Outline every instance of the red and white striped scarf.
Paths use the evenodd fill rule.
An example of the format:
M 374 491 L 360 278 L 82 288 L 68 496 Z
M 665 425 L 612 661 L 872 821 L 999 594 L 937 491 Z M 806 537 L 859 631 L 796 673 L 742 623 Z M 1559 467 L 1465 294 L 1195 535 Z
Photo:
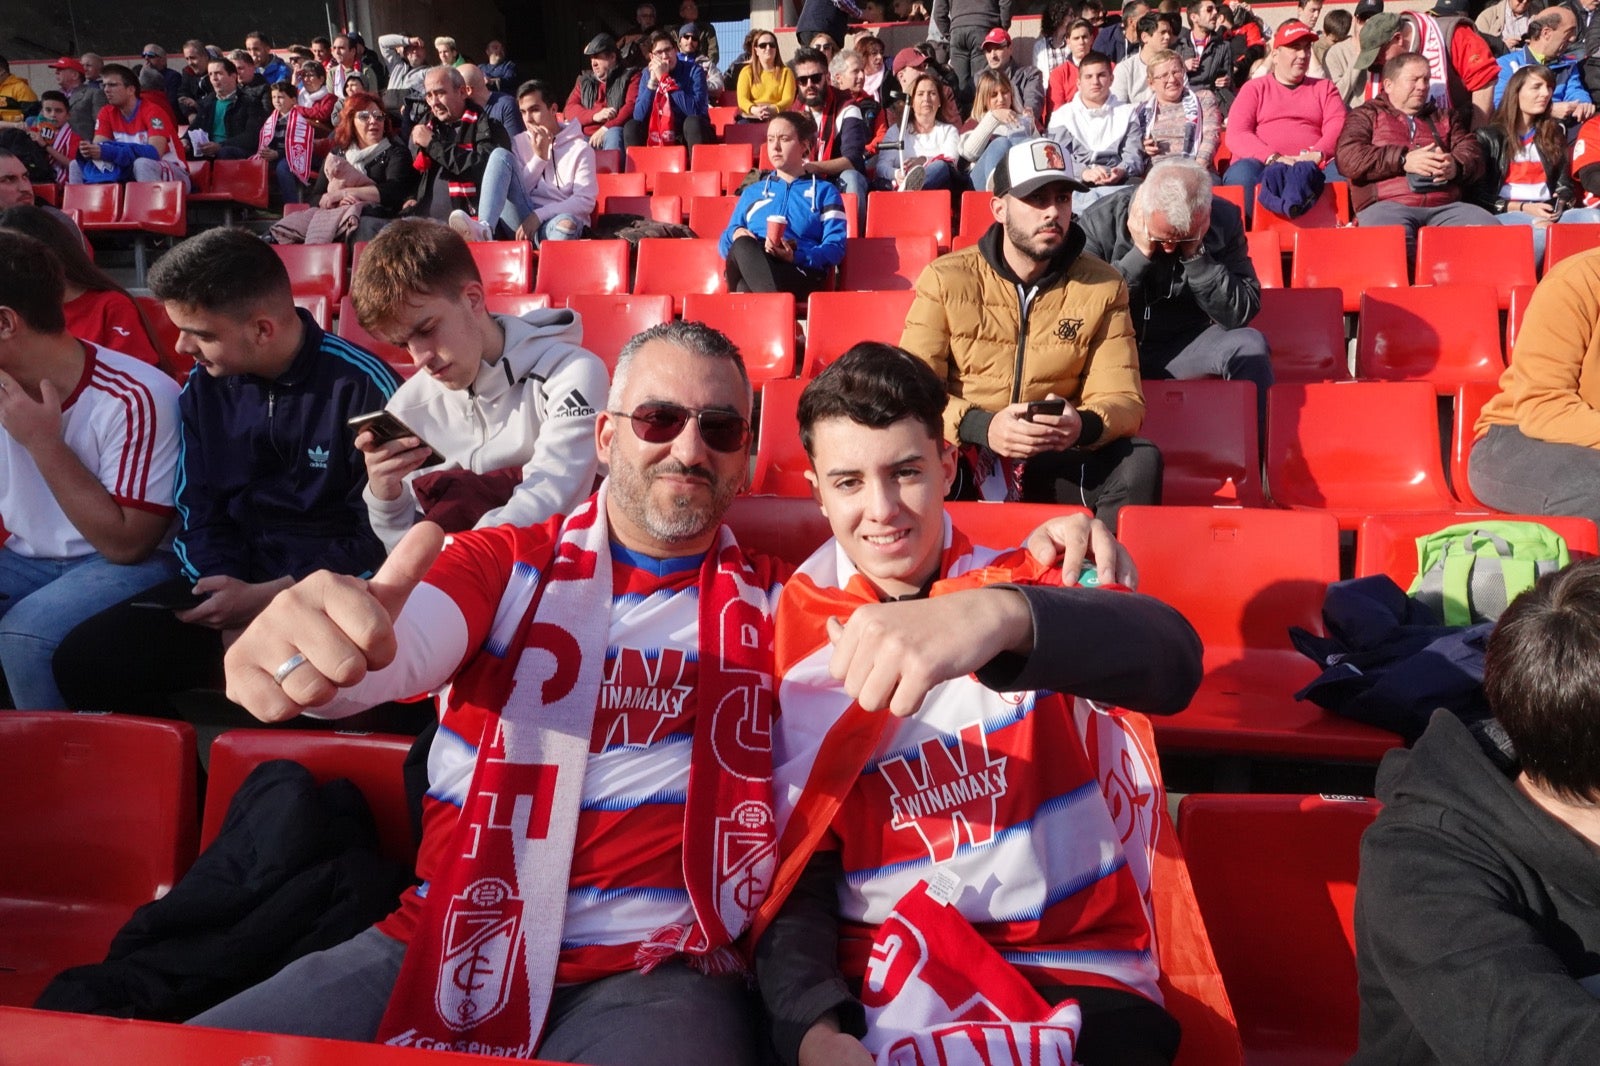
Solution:
M 604 488 L 564 521 L 544 558 L 519 563 L 500 603 L 486 648 L 453 683 L 457 696 L 501 712 L 480 745 L 473 779 L 441 871 L 434 877 L 378 1037 L 385 1042 L 531 1057 L 544 1024 L 554 984 L 580 801 L 606 652 L 612 583 Z M 722 527 L 699 572 L 698 691 L 684 828 L 683 863 L 694 921 L 659 929 L 640 947 L 636 961 L 643 972 L 676 955 L 706 973 L 737 972 L 743 963 L 730 945 L 750 924 L 775 864 L 775 825 L 770 796 L 771 623 L 764 592 L 727 527 Z
M 288 115 L 284 143 L 284 155 L 291 171 L 302 184 L 310 185 L 313 165 L 314 131 L 309 119 L 300 107 L 296 106 Z M 269 113 L 261 129 L 258 139 L 258 157 L 261 150 L 267 149 L 271 143 L 280 114 L 274 107 Z
M 678 144 L 678 135 L 673 120 L 670 93 L 679 90 L 676 81 L 669 75 L 664 75 L 658 80 L 648 122 L 647 146 L 669 146 Z
M 56 133 L 51 147 L 54 151 L 70 160 L 77 158 L 82 139 L 69 125 L 64 123 Z M 69 177 L 67 165 L 52 163 L 57 183 L 66 183 Z

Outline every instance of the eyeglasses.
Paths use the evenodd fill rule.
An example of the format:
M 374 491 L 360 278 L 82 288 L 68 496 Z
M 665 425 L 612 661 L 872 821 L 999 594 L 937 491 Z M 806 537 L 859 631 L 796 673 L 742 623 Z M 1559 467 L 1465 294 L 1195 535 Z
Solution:
M 672 58 L 676 56 L 676 51 L 671 49 L 656 49 L 651 52 L 651 56 L 658 58 Z
M 150 52 L 141 53 L 141 58 L 149 60 L 150 59 L 160 58 L 159 54 Z
M 795 79 L 798 85 L 804 85 L 822 82 L 825 78 L 824 73 L 815 73 L 804 75 L 797 75 Z
M 630 419 L 635 433 L 642 442 L 658 444 L 671 442 L 677 439 L 691 418 L 696 421 L 700 435 L 707 447 L 717 452 L 732 453 L 742 450 L 750 439 L 750 424 L 745 418 L 733 412 L 711 409 L 695 409 L 667 402 L 653 402 L 639 405 L 632 413 L 614 412 L 609 413 Z
M 382 121 L 385 117 L 385 113 L 380 110 L 364 110 L 355 113 L 355 118 L 360 120 L 369 121 Z
M 777 43 L 774 41 L 762 41 L 756 43 L 755 48 L 762 50 L 773 49 L 777 47 Z

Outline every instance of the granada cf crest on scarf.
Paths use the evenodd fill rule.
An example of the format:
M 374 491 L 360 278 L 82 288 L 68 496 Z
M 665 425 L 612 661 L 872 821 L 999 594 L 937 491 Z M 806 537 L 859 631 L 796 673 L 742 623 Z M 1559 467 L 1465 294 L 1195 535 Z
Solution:
M 451 900 L 445 926 L 445 943 L 440 976 L 436 989 L 436 1006 L 441 1020 L 455 1030 L 465 1030 L 501 1012 L 508 1003 L 522 917 L 522 903 L 511 884 L 496 877 L 485 877 L 474 882 Z

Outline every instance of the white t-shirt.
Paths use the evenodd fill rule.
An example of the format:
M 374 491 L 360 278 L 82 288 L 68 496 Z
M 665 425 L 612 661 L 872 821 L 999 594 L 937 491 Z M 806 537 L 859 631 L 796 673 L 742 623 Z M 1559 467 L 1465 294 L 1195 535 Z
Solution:
M 131 357 L 83 341 L 87 356 L 82 377 L 70 396 L 63 397 L 62 430 L 66 444 L 118 503 L 161 514 L 173 515 L 175 473 L 179 450 L 178 385 L 162 371 Z M 24 557 L 63 560 L 83 557 L 95 551 L 62 510 L 28 451 L 0 428 L 0 518 L 10 535 L 4 546 Z

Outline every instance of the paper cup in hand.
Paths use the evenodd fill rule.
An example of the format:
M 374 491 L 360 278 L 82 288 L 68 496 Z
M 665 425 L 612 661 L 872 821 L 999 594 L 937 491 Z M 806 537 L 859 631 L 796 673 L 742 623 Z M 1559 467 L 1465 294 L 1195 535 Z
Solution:
M 769 216 L 766 221 L 766 238 L 768 242 L 774 245 L 780 244 L 785 235 L 787 220 L 785 216 Z

